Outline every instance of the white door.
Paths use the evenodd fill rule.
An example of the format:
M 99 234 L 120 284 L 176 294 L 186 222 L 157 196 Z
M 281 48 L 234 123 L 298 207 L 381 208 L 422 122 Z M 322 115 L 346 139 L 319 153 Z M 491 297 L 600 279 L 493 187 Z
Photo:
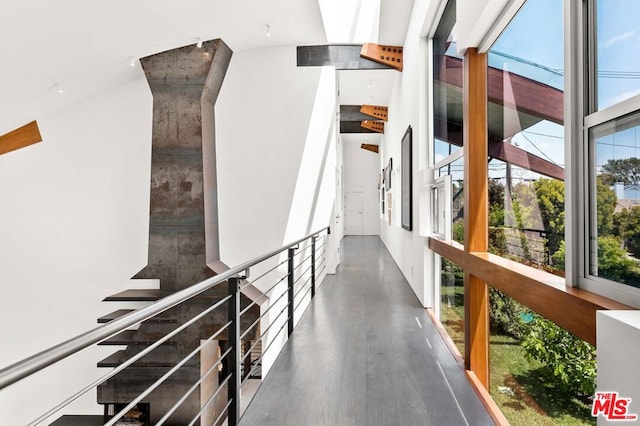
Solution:
M 345 235 L 363 235 L 363 192 L 345 192 L 345 208 L 346 212 Z

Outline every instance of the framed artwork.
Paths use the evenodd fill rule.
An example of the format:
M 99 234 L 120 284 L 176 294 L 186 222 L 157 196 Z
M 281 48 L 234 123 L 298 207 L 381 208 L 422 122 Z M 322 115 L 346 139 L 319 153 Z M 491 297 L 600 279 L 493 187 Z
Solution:
M 401 227 L 409 231 L 412 231 L 412 129 L 409 125 L 401 141 Z
M 390 158 L 387 167 L 384 168 L 384 176 L 385 190 L 388 191 L 391 189 L 391 174 L 393 169 L 392 168 L 392 158 Z

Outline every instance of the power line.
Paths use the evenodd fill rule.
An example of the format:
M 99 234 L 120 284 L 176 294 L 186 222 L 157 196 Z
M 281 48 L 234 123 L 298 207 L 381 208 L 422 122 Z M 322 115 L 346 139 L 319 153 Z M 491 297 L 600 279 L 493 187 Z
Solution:
M 552 163 L 556 165 L 558 164 L 545 153 L 539 148 L 524 134 L 521 135 L 535 148 L 545 157 Z

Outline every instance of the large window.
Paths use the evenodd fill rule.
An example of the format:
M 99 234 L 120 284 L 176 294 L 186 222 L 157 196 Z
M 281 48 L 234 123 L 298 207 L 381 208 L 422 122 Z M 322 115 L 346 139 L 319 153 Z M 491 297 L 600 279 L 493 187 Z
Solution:
M 432 159 L 432 164 L 437 163 L 452 154 L 461 149 L 463 136 L 462 127 L 463 107 L 463 98 L 462 85 L 463 77 L 462 58 L 457 55 L 455 23 L 456 13 L 455 0 L 448 2 L 433 39 L 433 75 L 434 141 Z
M 640 306 L 640 237 L 640 47 L 640 25 L 635 17 L 640 11 L 640 3 L 632 0 L 589 0 L 587 33 L 589 37 L 586 50 L 589 66 L 588 80 L 591 90 L 587 93 L 588 109 L 585 119 L 585 156 L 587 164 L 584 189 L 586 209 L 585 233 L 590 237 L 584 246 L 586 279 L 580 284 L 587 289 L 632 305 Z
M 592 80 L 595 84 L 594 103 L 595 110 L 600 110 L 640 94 L 640 28 L 637 18 L 640 14 L 640 3 L 636 0 L 592 0 L 591 28 L 595 27 L 595 42 L 592 51 L 593 64 L 595 69 Z
M 556 0 L 529 0 L 522 8 L 490 49 L 488 59 L 488 132 L 490 161 L 489 166 L 489 223 L 490 251 L 515 261 L 559 274 L 563 274 L 564 206 L 564 148 L 563 3 Z M 538 30 L 544 21 L 544 31 Z
M 591 224 L 591 241 L 589 265 L 589 271 L 591 275 L 615 281 L 640 288 L 640 113 L 638 112 L 592 127 L 589 132 L 593 159 L 592 163 L 591 200 L 592 207 Z

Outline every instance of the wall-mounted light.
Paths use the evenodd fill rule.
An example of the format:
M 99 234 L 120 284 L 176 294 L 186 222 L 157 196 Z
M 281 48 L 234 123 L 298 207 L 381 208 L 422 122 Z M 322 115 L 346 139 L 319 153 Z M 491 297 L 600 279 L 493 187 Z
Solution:
M 197 39 L 196 47 L 198 48 L 202 48 L 203 44 L 203 40 L 199 37 Z
M 271 35 L 271 26 L 269 24 L 265 24 L 266 32 L 267 33 L 265 33 L 267 37 L 270 37 Z
M 136 62 L 135 57 L 131 56 L 129 58 L 129 66 L 132 67 L 136 67 Z
M 374 81 L 370 79 L 369 81 L 368 79 L 368 88 L 372 88 L 373 82 Z
M 61 88 L 59 84 L 55 84 L 54 86 L 54 90 L 59 94 L 65 93 L 64 92 L 62 88 Z

